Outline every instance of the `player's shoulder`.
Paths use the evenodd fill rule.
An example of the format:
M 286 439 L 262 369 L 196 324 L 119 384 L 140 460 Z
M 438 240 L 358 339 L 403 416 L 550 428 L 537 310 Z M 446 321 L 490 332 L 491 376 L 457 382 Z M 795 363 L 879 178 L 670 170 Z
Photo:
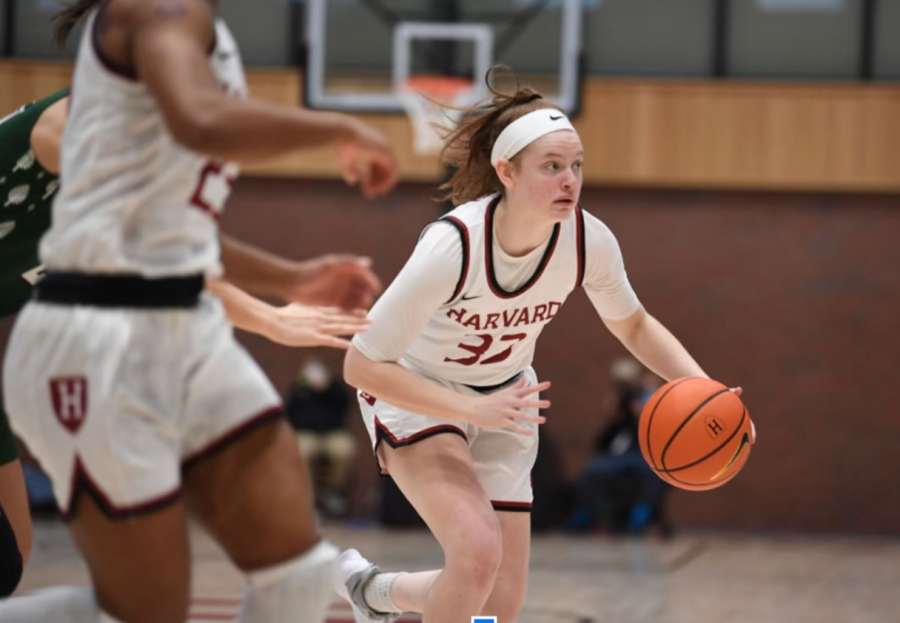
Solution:
M 0 117 L 0 136 L 2 136 L 3 143 L 0 147 L 7 148 L 10 142 L 14 141 L 14 137 L 23 136 L 28 136 L 46 106 L 42 106 L 42 100 L 37 100 L 26 104 L 19 107 L 7 115 Z
M 449 220 L 455 222 L 469 230 L 478 230 L 483 229 L 485 221 L 485 215 L 490 206 L 499 196 L 495 194 L 487 195 L 460 205 L 455 208 L 443 217 L 442 220 Z
M 467 243 L 468 235 L 466 228 L 458 219 L 447 215 L 425 225 L 419 237 L 418 244 L 426 246 L 435 253 L 442 250 L 451 252 Z
M 215 16 L 216 9 L 210 0 L 110 0 L 106 4 L 107 9 L 122 15 L 153 15 L 163 18 L 197 14 L 211 18 Z
M 8 127 L 13 123 L 15 119 L 20 117 L 33 103 L 19 107 L 10 113 L 5 116 L 0 117 L 0 127 Z
M 621 255 L 621 249 L 616 236 L 606 222 L 582 208 L 581 212 L 584 220 L 584 250 L 588 274 L 592 274 L 597 269 L 617 264 Z
M 13 123 L 35 113 L 39 113 L 60 99 L 68 96 L 70 89 L 66 87 L 43 98 L 29 102 L 20 106 L 11 112 L 0 118 L 0 125 L 4 124 L 8 122 Z
M 615 240 L 615 236 L 610 227 L 602 220 L 593 214 L 582 205 L 580 203 L 579 208 L 580 215 L 583 220 L 585 228 L 586 238 L 594 237 L 600 239 L 610 239 Z
M 176 24 L 180 22 L 193 29 L 211 33 L 215 27 L 216 16 L 215 9 L 209 0 L 111 0 L 104 10 L 110 12 L 109 18 L 120 19 L 133 29 L 169 23 Z

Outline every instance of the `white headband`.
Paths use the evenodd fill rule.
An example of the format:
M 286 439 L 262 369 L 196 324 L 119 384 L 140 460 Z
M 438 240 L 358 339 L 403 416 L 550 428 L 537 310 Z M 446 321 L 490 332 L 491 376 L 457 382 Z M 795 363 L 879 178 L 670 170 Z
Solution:
M 527 114 L 512 122 L 500 133 L 493 146 L 491 156 L 491 163 L 495 168 L 501 157 L 509 160 L 534 141 L 549 133 L 564 130 L 576 132 L 569 119 L 561 111 L 554 109 L 541 109 Z

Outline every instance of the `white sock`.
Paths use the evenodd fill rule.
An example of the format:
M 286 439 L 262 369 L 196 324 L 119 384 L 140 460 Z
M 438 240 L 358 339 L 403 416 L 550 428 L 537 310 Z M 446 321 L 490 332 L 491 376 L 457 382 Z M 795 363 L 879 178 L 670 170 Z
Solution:
M 54 587 L 26 596 L 0 601 L 0 620 L 4 623 L 121 623 L 100 611 L 92 589 L 80 587 Z
M 406 572 L 400 572 L 398 573 L 380 573 L 374 576 L 367 582 L 363 588 L 364 599 L 373 610 L 383 613 L 400 613 L 404 611 L 395 604 L 391 596 L 391 588 L 395 579 Z
M 279 623 L 290 622 L 319 623 L 325 620 L 326 613 L 334 598 L 332 586 L 333 566 L 339 554 L 338 549 L 326 541 L 322 541 L 300 557 L 269 568 L 245 575 L 246 583 L 245 596 L 239 623 Z

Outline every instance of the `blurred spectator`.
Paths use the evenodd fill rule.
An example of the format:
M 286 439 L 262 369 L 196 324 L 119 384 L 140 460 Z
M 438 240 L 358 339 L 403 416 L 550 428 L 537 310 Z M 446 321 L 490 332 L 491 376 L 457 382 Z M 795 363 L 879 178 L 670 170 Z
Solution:
M 311 360 L 300 371 L 286 398 L 286 409 L 289 421 L 297 433 L 300 448 L 310 467 L 311 474 L 316 485 L 317 502 L 323 512 L 331 516 L 344 516 L 347 512 L 347 492 L 356 450 L 354 436 L 344 428 L 349 400 L 349 391 L 341 381 L 333 378 L 327 367 L 321 361 Z
M 30 510 L 34 514 L 49 516 L 58 514 L 58 507 L 54 496 L 52 483 L 49 478 L 41 468 L 27 446 L 17 438 L 17 442 Z
M 596 440 L 594 452 L 576 486 L 575 508 L 565 527 L 572 532 L 599 529 L 615 533 L 630 532 L 642 533 L 651 523 L 656 522 L 667 532 L 667 527 L 662 520 L 661 505 L 666 486 L 653 472 L 641 455 L 638 437 L 638 420 L 643 406 L 659 385 L 659 379 L 651 373 L 643 371 L 641 365 L 629 357 L 615 360 L 610 370 L 615 390 L 605 410 L 612 412 L 612 420 L 600 432 Z

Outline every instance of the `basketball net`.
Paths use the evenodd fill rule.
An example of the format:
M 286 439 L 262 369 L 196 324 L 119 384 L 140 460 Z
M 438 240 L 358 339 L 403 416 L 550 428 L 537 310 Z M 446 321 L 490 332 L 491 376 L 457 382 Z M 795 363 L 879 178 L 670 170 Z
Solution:
M 444 108 L 441 104 L 457 107 L 474 105 L 477 94 L 473 88 L 472 80 L 456 77 L 428 75 L 430 76 L 410 76 L 401 87 L 398 93 L 412 125 L 414 142 L 413 147 L 417 154 L 434 154 L 439 153 L 443 145 L 439 130 L 434 126 L 452 127 L 464 115 L 463 111 Z

